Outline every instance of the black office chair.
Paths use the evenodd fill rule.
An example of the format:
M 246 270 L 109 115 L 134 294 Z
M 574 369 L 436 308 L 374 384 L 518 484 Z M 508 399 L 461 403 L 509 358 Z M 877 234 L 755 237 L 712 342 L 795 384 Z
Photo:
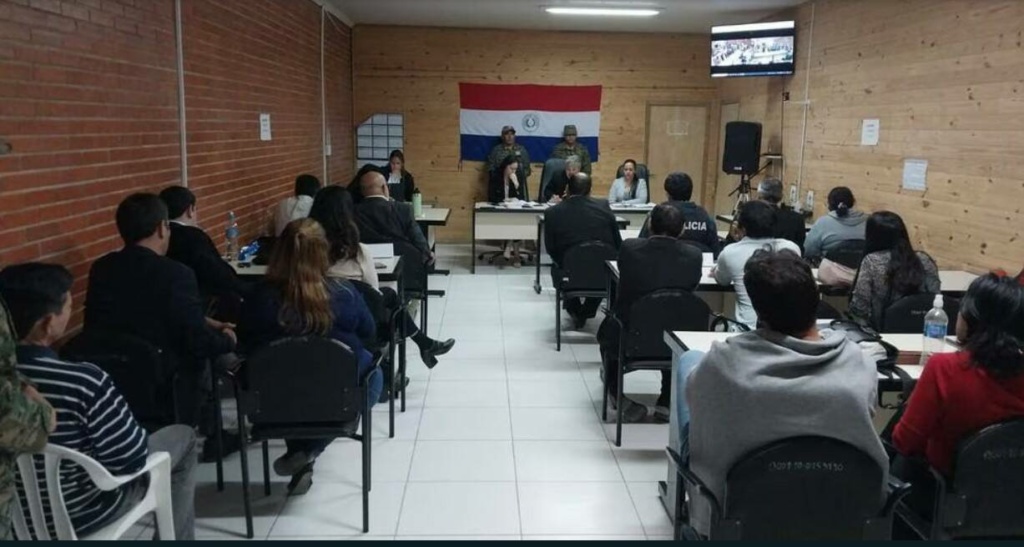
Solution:
M 368 394 L 368 377 L 359 377 L 356 357 L 348 347 L 336 340 L 314 337 L 296 337 L 278 340 L 254 352 L 244 366 L 236 384 L 243 495 L 247 538 L 253 538 L 252 512 L 250 498 L 247 447 L 250 442 L 260 441 L 262 445 L 264 493 L 270 495 L 269 439 L 308 439 L 344 437 L 359 441 L 362 446 L 362 479 L 363 533 L 369 532 L 369 493 L 371 486 L 372 403 Z M 351 423 L 362 416 L 361 433 L 351 430 Z M 253 425 L 247 435 L 245 425 L 247 419 Z M 380 374 L 375 367 L 369 374 Z
M 912 530 L 923 538 L 935 540 L 966 539 L 1024 539 L 1024 419 L 1015 419 L 987 427 L 962 441 L 957 450 L 952 476 L 948 478 L 934 468 L 930 470 L 935 480 L 935 501 L 933 517 L 930 521 L 918 515 L 903 503 L 897 504 L 897 514 Z
M 402 257 L 403 267 L 401 275 L 404 294 L 399 295 L 401 301 L 406 305 L 413 300 L 420 300 L 420 328 L 423 332 L 427 332 L 428 318 L 428 270 L 422 252 L 413 245 L 404 241 L 395 241 L 394 245 L 396 254 Z
M 546 189 L 556 174 L 565 171 L 565 163 L 564 159 L 554 158 L 549 158 L 543 165 L 536 201 L 543 204 L 546 201 L 543 196 Z
M 681 483 L 685 482 L 691 505 L 696 497 L 701 497 L 711 506 L 709 540 L 791 541 L 796 540 L 890 540 L 895 503 L 910 489 L 908 484 L 890 486 L 890 493 L 884 499 L 882 493 L 885 470 L 870 456 L 852 445 L 828 437 L 803 436 L 784 439 L 753 450 L 734 463 L 727 475 L 724 498 L 720 501 L 674 450 L 667 450 L 676 468 Z M 685 522 L 683 515 L 683 488 L 677 488 L 675 507 L 676 539 L 695 535 Z
M 570 298 L 606 298 L 608 288 L 608 275 L 605 261 L 617 259 L 617 250 L 609 244 L 599 241 L 588 241 L 573 246 L 565 252 L 561 265 L 552 265 L 552 272 L 560 272 L 562 279 L 555 279 L 556 298 L 555 303 L 556 310 L 555 317 L 556 350 L 560 352 L 561 342 L 561 309 L 563 300 Z
M 880 333 L 899 333 L 918 334 L 923 333 L 925 316 L 932 308 L 935 295 L 928 293 L 903 297 L 892 304 L 884 311 L 882 319 Z M 949 319 L 947 335 L 955 335 L 956 318 L 959 312 L 959 300 L 946 296 L 943 300 L 943 307 Z
M 651 187 L 651 175 L 646 164 L 636 164 L 636 173 L 635 175 L 637 180 L 641 179 L 646 181 L 647 189 L 647 203 L 650 203 Z M 621 164 L 616 172 L 616 178 L 623 178 L 623 167 Z
M 625 374 L 639 370 L 655 370 L 671 372 L 673 368 L 672 352 L 664 342 L 664 332 L 669 331 L 704 331 L 708 329 L 711 311 L 707 303 L 689 291 L 678 289 L 663 289 L 644 296 L 633 303 L 625 320 L 613 315 L 610 319 L 619 323 L 620 331 L 616 402 L 616 446 L 621 446 L 624 379 Z M 603 390 L 602 420 L 607 420 L 607 408 L 608 388 L 606 383 Z
M 855 271 L 858 270 L 865 254 L 865 240 L 859 239 L 843 240 L 830 250 L 824 253 L 824 258 Z M 850 290 L 850 286 L 840 285 L 833 286 L 827 285 L 820 285 L 819 290 L 823 295 L 830 296 L 843 296 L 849 294 Z

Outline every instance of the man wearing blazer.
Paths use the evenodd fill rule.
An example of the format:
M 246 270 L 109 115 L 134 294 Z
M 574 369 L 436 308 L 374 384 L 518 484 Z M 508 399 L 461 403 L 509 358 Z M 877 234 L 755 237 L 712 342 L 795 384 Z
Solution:
M 363 199 L 355 208 L 356 223 L 359 230 L 361 243 L 394 243 L 400 241 L 410 244 L 421 252 L 424 263 L 430 264 L 433 260 L 433 255 L 422 232 L 415 221 L 411 205 L 407 203 L 391 200 L 389 194 L 385 177 L 378 171 L 367 171 L 359 179 L 360 188 Z
M 663 203 L 654 208 L 649 218 L 649 237 L 628 240 L 623 243 L 618 255 L 619 281 L 616 299 L 612 306 L 614 314 L 623 322 L 627 321 L 631 306 L 642 297 L 661 289 L 680 289 L 692 291 L 699 285 L 702 274 L 702 253 L 699 248 L 679 238 L 684 230 L 684 216 L 672 203 Z M 597 336 L 601 349 L 606 384 L 613 393 L 617 391 L 618 354 L 620 333 L 619 324 L 607 317 L 601 324 Z M 661 393 L 655 406 L 656 413 L 667 415 L 671 386 L 671 374 L 663 372 Z M 624 412 L 624 421 L 638 421 L 646 416 L 647 408 L 626 398 Z

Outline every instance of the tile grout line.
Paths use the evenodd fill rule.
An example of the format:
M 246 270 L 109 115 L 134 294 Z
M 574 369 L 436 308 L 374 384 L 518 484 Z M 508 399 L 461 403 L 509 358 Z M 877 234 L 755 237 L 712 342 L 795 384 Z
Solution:
M 507 394 L 510 438 L 512 457 L 515 495 L 516 497 L 517 519 L 520 539 L 523 539 L 523 521 L 522 516 L 523 512 L 519 486 L 518 467 L 516 457 L 516 450 L 514 430 L 512 423 L 511 388 L 511 381 L 508 371 L 508 354 L 504 336 L 505 322 L 503 307 L 503 301 L 501 297 L 501 283 L 499 279 L 498 300 L 499 316 L 502 327 L 502 334 L 501 338 L 505 369 L 505 381 Z

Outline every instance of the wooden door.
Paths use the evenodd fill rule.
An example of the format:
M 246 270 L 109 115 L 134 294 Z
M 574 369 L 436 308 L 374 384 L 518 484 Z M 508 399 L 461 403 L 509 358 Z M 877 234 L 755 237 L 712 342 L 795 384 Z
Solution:
M 646 162 L 654 180 L 649 182 L 651 196 L 650 201 L 654 203 L 665 201 L 664 180 L 667 174 L 674 171 L 683 171 L 690 175 L 694 183 L 694 201 L 700 201 L 704 178 L 708 119 L 708 106 L 660 105 L 648 105 Z
M 721 170 L 721 160 L 724 149 L 725 135 L 725 127 L 728 122 L 739 121 L 739 103 L 733 104 L 722 104 L 721 109 L 721 115 L 717 159 L 714 163 L 716 175 L 716 188 L 713 207 L 708 210 L 713 216 L 719 214 L 731 214 L 734 208 L 736 196 L 728 196 L 739 183 L 740 177 L 733 175 L 728 175 Z M 725 225 L 721 223 L 721 229 L 728 229 Z

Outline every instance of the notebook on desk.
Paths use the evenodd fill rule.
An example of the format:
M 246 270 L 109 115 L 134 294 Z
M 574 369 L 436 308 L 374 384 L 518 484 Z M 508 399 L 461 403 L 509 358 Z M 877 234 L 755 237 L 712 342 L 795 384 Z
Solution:
M 390 258 L 394 257 L 394 244 L 390 243 L 386 243 L 382 244 L 365 244 L 370 250 L 372 258 Z

